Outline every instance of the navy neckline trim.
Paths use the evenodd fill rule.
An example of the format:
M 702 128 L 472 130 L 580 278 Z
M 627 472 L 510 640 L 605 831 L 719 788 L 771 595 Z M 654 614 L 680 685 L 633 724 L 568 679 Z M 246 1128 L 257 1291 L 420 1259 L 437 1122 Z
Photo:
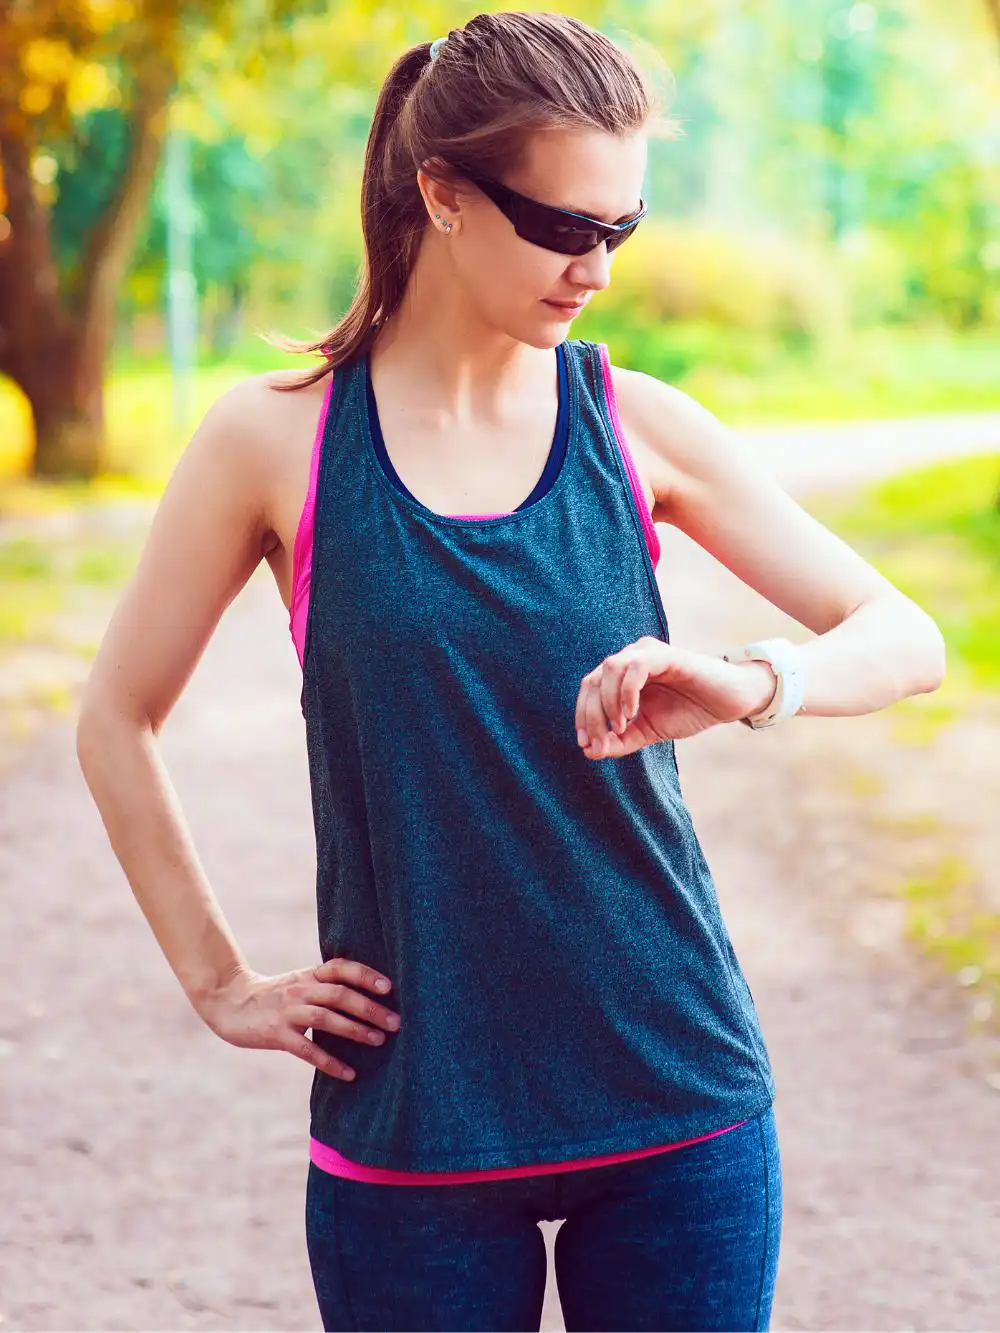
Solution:
M 529 495 L 512 512 L 524 510 L 543 498 L 552 487 L 561 470 L 567 450 L 569 437 L 568 376 L 564 343 L 556 345 L 558 396 L 557 416 L 549 453 L 542 473 Z M 412 503 L 429 513 L 434 513 L 411 493 L 397 473 L 388 455 L 380 423 L 370 372 L 370 358 L 366 355 L 364 359 L 364 372 L 370 437 L 378 464 L 389 482 Z

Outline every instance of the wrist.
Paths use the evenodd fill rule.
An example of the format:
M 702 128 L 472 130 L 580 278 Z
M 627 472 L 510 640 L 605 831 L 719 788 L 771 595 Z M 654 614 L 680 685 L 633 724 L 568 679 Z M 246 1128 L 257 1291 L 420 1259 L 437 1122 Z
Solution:
M 752 716 L 766 709 L 772 702 L 775 696 L 778 684 L 777 675 L 767 662 L 756 660 L 747 660 L 733 663 L 746 678 L 747 701 L 742 716 Z
M 753 662 L 773 675 L 773 685 L 770 681 L 765 684 L 762 675 L 746 676 L 748 685 L 760 689 L 757 697 L 747 713 L 741 714 L 740 721 L 755 730 L 770 727 L 802 710 L 804 689 L 804 673 L 798 650 L 789 640 L 780 637 L 749 642 L 722 654 L 724 660 L 735 665 Z
M 202 977 L 196 982 L 189 982 L 183 986 L 188 999 L 193 1008 L 204 1021 L 208 1021 L 207 1016 L 219 1001 L 228 997 L 244 983 L 256 976 L 245 962 L 234 963 L 223 971 Z

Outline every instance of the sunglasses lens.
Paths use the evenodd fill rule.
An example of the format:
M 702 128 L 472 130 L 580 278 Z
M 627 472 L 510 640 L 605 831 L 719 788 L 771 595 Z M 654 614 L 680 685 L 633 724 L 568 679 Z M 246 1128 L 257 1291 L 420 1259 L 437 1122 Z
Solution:
M 595 249 L 602 241 L 606 241 L 608 252 L 613 251 L 632 235 L 639 220 L 631 226 L 620 231 L 607 234 L 599 229 L 567 220 L 562 214 L 525 209 L 521 214 L 519 232 L 522 237 L 553 251 L 573 256 L 581 256 Z
M 548 247 L 560 253 L 575 256 L 580 256 L 589 252 L 601 243 L 602 235 L 591 229 L 555 224 L 549 228 Z
M 525 200 L 519 207 L 516 222 L 516 230 L 521 237 L 541 247 L 569 255 L 581 255 L 594 248 L 602 238 L 593 228 L 576 224 L 563 213 Z
M 609 253 L 616 249 L 633 235 L 639 224 L 639 218 L 630 226 L 625 228 L 608 238 L 607 243 L 607 249 Z

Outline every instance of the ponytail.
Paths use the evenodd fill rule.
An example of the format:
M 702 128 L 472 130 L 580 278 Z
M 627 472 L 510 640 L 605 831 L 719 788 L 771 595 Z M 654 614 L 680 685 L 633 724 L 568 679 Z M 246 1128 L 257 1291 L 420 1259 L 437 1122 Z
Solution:
M 361 204 L 365 256 L 362 272 L 348 311 L 330 332 L 315 342 L 275 337 L 267 340 L 286 351 L 322 355 L 325 363 L 305 373 L 293 383 L 274 385 L 285 390 L 307 387 L 366 350 L 376 330 L 398 309 L 404 295 L 417 244 L 427 215 L 411 167 L 408 191 L 392 170 L 399 148 L 392 141 L 404 108 L 423 71 L 428 68 L 430 43 L 422 43 L 401 55 L 391 68 L 378 97 L 365 152 Z

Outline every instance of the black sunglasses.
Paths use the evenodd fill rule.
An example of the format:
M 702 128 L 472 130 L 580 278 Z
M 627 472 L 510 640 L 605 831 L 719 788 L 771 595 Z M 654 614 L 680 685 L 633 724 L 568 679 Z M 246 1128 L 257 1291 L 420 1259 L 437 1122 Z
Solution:
M 604 241 L 610 253 L 631 236 L 647 211 L 647 206 L 641 198 L 638 211 L 621 223 L 608 224 L 583 214 L 546 205 L 521 194 L 498 182 L 460 168 L 460 173 L 480 189 L 513 224 L 516 234 L 534 244 L 559 253 L 577 256 L 586 254 Z

